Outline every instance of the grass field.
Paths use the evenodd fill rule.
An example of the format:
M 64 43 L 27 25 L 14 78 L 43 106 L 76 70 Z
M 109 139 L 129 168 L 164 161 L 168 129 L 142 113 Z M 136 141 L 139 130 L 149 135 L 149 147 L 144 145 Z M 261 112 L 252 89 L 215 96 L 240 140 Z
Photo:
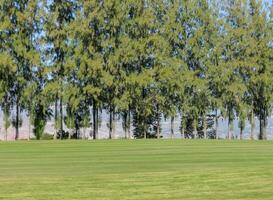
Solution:
M 120 200 L 127 199 L 138 200 L 185 199 L 189 200 L 198 199 L 220 200 L 243 199 L 264 200 L 273 198 L 273 142 L 207 141 L 157 140 L 141 140 L 127 141 L 117 140 L 115 141 L 67 141 L 55 142 L 51 141 L 0 143 L 0 199 L 18 199 L 22 200 L 35 199 L 39 200 L 50 199 L 54 200 L 79 199 L 107 199 Z

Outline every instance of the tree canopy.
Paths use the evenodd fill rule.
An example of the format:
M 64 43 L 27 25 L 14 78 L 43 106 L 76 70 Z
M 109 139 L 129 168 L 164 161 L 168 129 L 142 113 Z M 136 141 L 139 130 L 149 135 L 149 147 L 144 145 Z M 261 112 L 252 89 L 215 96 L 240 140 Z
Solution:
M 19 113 L 26 111 L 37 139 L 41 138 L 47 120 L 54 116 L 55 128 L 54 138 L 98 138 L 99 116 L 103 109 L 109 114 L 108 126 L 110 139 L 115 137 L 116 120 L 121 117 L 126 138 L 131 138 L 130 132 L 133 126 L 134 138 L 161 138 L 161 118 L 171 118 L 170 133 L 173 137 L 174 118 L 181 116 L 181 136 L 189 138 L 218 138 L 218 118 L 221 116 L 227 119 L 229 128 L 226 138 L 233 139 L 234 119 L 238 117 L 242 137 L 247 119 L 251 124 L 251 138 L 254 139 L 255 115 L 259 120 L 259 139 L 267 139 L 266 126 L 272 113 L 273 93 L 273 33 L 272 4 L 259 0 L 222 1 L 221 6 L 217 0 L 198 0 L 194 1 L 180 0 L 174 1 L 156 0 L 130 0 L 126 1 L 116 0 L 65 0 L 39 1 L 35 0 L 15 1 L 0 0 L 0 104 L 6 131 L 12 123 L 16 129 L 15 139 L 19 139 L 19 128 L 22 120 Z M 92 127 L 92 133 L 87 135 L 85 129 Z M 214 123 L 215 119 L 215 129 L 209 133 Z

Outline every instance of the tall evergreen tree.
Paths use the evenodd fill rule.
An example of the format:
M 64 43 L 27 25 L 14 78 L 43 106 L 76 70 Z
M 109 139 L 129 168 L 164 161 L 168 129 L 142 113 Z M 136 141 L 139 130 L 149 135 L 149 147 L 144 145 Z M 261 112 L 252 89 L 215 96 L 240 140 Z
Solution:
M 54 97 L 55 109 L 55 126 L 60 128 L 60 135 L 62 135 L 64 131 L 64 112 L 63 108 L 65 104 L 63 103 L 64 97 L 64 92 L 65 84 L 67 81 L 67 76 L 71 70 L 67 70 L 67 58 L 69 57 L 70 47 L 71 38 L 69 38 L 70 27 L 69 25 L 73 20 L 75 16 L 75 11 L 77 7 L 77 2 L 72 0 L 68 0 L 62 1 L 58 0 L 48 1 L 45 0 L 43 5 L 44 9 L 44 30 L 45 34 L 44 41 L 46 48 L 47 62 L 49 73 L 50 82 L 45 86 L 50 88 L 51 93 Z M 54 137 L 55 139 L 57 135 L 57 129 Z
M 267 118 L 271 115 L 273 86 L 273 78 L 272 74 L 273 70 L 272 59 L 273 52 L 272 43 L 272 21 L 265 10 L 263 10 L 262 1 L 250 0 L 250 8 L 249 12 L 250 16 L 250 23 L 249 32 L 250 36 L 248 42 L 249 46 L 246 53 L 251 59 L 251 63 L 249 63 L 249 77 L 248 86 L 250 94 L 252 108 L 258 117 L 260 122 L 260 126 L 259 139 L 266 139 L 267 137 L 266 131 L 267 123 Z M 252 124 L 254 121 L 252 117 Z
M 16 67 L 14 70 L 12 78 L 12 87 L 10 91 L 12 94 L 13 100 L 15 107 L 15 117 L 14 121 L 15 129 L 15 139 L 19 138 L 20 113 L 23 107 L 22 97 L 23 95 L 23 91 L 29 81 L 31 81 L 31 77 L 32 67 L 35 63 L 37 59 L 37 55 L 33 44 L 36 32 L 36 18 L 38 5 L 36 0 L 30 0 L 28 1 L 23 1 L 1 2 L 1 7 L 4 11 L 5 18 L 3 25 L 5 29 L 5 37 L 6 51 L 13 61 Z
M 104 37 L 104 31 L 103 26 L 105 22 L 104 19 L 104 13 L 102 7 L 103 6 L 99 1 L 93 0 L 95 1 L 80 1 L 81 11 L 77 12 L 76 19 L 74 23 L 74 39 L 77 45 L 75 49 L 75 62 L 77 71 L 76 76 L 81 96 L 80 98 L 83 103 L 86 104 L 86 107 L 92 107 L 92 121 L 93 131 L 92 135 L 93 139 L 98 139 L 99 115 L 99 111 L 102 107 L 101 97 L 102 98 L 101 92 L 103 84 L 104 84 L 103 80 L 107 80 L 106 76 L 108 75 L 104 70 L 103 43 Z
M 223 65 L 222 69 L 224 70 L 222 72 L 223 76 L 222 81 L 225 85 L 224 91 L 222 97 L 225 115 L 228 119 L 228 133 L 227 138 L 231 140 L 234 136 L 234 127 L 233 122 L 235 118 L 235 114 L 236 109 L 240 103 L 242 101 L 246 91 L 246 87 L 241 76 L 241 70 L 245 67 L 247 59 L 244 55 L 244 53 L 247 47 L 246 44 L 247 29 L 246 2 L 240 1 L 240 2 L 232 1 L 228 3 L 227 10 L 226 9 L 227 15 L 225 19 L 227 21 L 224 25 L 224 29 L 223 33 L 225 37 L 222 44 L 223 50 L 221 65 Z

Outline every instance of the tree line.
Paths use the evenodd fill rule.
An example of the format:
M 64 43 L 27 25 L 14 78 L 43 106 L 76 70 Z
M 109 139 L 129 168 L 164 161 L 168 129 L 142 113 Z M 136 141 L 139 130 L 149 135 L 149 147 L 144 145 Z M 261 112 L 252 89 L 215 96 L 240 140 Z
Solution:
M 246 121 L 251 123 L 251 139 L 255 138 L 255 116 L 259 119 L 258 139 L 266 139 L 266 127 L 272 112 L 273 88 L 273 32 L 272 5 L 260 0 L 219 1 L 215 0 L 126 0 L 51 0 L 16 0 L 12 1 L 0 0 L 0 105 L 3 112 L 3 122 L 6 132 L 12 123 L 16 129 L 15 139 L 19 139 L 19 128 L 22 123 L 21 114 L 24 110 L 28 115 L 29 123 L 34 127 L 33 132 L 38 140 L 42 137 L 47 121 L 53 117 L 55 129 L 54 139 L 98 137 L 99 113 L 105 109 L 109 116 L 109 138 L 115 138 L 115 126 L 117 118 L 122 118 L 125 138 L 130 138 L 131 127 L 136 138 L 161 138 L 161 118 L 171 118 L 170 130 L 172 137 L 174 133 L 174 120 L 179 114 L 181 121 L 180 129 L 182 138 L 219 138 L 218 129 L 218 120 L 221 115 L 228 120 L 228 139 L 234 138 L 234 119 L 239 118 L 240 136 L 242 140 Z M 215 127 L 213 133 L 208 132 L 213 123 Z M 87 128 L 91 128 L 92 133 L 86 133 Z M 69 130 L 67 133 L 64 126 Z

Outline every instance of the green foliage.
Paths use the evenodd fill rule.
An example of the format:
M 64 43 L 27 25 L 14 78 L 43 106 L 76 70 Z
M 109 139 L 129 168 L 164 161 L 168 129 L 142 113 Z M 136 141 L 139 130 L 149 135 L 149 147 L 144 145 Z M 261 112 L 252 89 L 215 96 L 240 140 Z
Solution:
M 213 112 L 218 112 L 229 121 L 229 129 L 228 138 L 232 138 L 233 121 L 237 116 L 242 134 L 249 114 L 255 114 L 260 120 L 260 139 L 266 139 L 267 118 L 272 114 L 273 91 L 272 46 L 272 9 L 265 9 L 262 1 L 257 0 L 223 1 L 220 6 L 218 1 L 198 0 L 194 1 L 136 0 L 120 1 L 106 0 L 102 1 L 94 0 L 87 1 L 83 0 L 47 1 L 29 0 L 25 1 L 0 1 L 0 103 L 6 121 L 14 107 L 16 112 L 14 125 L 16 129 L 16 137 L 18 139 L 20 112 L 26 111 L 37 139 L 41 138 L 48 118 L 52 115 L 51 106 L 55 104 L 54 116 L 55 124 L 55 136 L 59 133 L 61 139 L 65 127 L 76 132 L 76 139 L 80 136 L 81 127 L 84 131 L 92 125 L 93 139 L 98 138 L 99 117 L 102 110 L 106 110 L 109 115 L 109 137 L 114 138 L 116 120 L 120 115 L 123 122 L 123 127 L 127 139 L 132 123 L 135 138 L 160 137 L 162 118 L 174 120 L 177 116 L 181 116 L 181 133 L 187 129 L 187 134 L 203 137 L 199 132 L 202 127 L 205 136 L 210 124 L 205 119 Z
M 53 140 L 54 139 L 53 135 L 48 133 L 44 133 L 40 139 L 43 140 Z

